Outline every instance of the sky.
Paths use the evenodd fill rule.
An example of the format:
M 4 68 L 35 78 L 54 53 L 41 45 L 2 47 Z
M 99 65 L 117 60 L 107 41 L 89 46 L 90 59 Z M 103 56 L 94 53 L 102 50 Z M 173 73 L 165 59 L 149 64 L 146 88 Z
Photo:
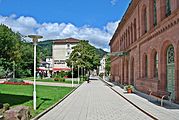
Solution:
M 44 40 L 62 39 L 71 37 L 80 39 L 87 40 L 93 45 L 98 48 L 101 48 L 109 52 L 109 42 L 114 33 L 117 26 L 125 12 L 131 0 L 0 0 L 0 24 L 4 24 L 12 28 L 12 31 L 19 32 L 23 35 L 35 34 L 42 35 Z

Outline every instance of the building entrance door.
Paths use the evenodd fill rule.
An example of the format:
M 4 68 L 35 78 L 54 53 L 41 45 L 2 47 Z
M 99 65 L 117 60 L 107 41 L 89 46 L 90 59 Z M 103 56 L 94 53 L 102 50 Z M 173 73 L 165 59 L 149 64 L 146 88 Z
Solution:
M 171 92 L 171 97 L 174 101 L 175 97 L 175 71 L 174 56 L 174 47 L 171 45 L 170 45 L 167 50 L 167 91 L 170 92 Z

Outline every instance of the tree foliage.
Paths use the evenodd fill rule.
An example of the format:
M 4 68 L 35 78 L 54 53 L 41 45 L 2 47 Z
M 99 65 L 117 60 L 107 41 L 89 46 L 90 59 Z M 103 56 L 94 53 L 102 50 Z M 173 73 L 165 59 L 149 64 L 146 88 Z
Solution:
M 85 67 L 86 70 L 92 70 L 97 69 L 97 66 L 99 66 L 99 56 L 96 51 L 96 48 L 95 47 L 90 45 L 88 42 L 89 41 L 81 40 L 77 45 L 73 47 L 73 50 L 68 60 L 67 59 L 67 64 L 68 66 L 72 66 L 72 61 L 75 69 L 76 68 L 77 70 L 78 66 L 77 68 L 78 64 L 80 67 Z
M 105 69 L 107 74 L 109 75 L 111 67 L 111 63 L 110 65 L 111 62 L 110 57 L 111 56 L 107 55 L 106 56 Z
M 10 68 L 10 65 L 11 67 L 13 61 L 17 62 L 18 61 L 21 59 L 21 54 L 19 50 L 20 46 L 21 46 L 20 41 L 20 37 L 18 33 L 15 33 L 10 29 L 6 26 L 4 25 L 0 25 L 0 50 L 1 52 L 0 57 L 3 64 L 3 67 L 6 69 Z
M 0 57 L 0 67 L 1 67 L 7 72 L 5 73 L 12 72 L 13 68 L 13 62 L 15 62 L 16 76 L 18 77 L 27 76 L 31 76 L 33 72 L 33 52 L 33 47 L 32 43 L 26 42 L 19 33 L 14 32 L 9 28 L 6 26 L 2 24 L 0 26 L 0 52 L 1 50 Z M 39 63 L 40 52 L 40 48 L 37 48 L 37 55 L 38 61 Z

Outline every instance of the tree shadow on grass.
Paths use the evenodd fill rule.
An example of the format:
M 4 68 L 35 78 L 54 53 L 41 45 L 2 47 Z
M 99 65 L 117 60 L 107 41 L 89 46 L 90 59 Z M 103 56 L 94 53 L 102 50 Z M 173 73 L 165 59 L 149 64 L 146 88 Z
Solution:
M 10 106 L 19 105 L 29 101 L 32 101 L 33 99 L 33 97 L 31 96 L 20 95 L 16 95 L 8 94 L 0 93 L 0 103 L 4 103 L 2 104 L 7 103 L 11 104 L 10 105 Z M 39 98 L 41 99 L 41 103 L 37 106 L 37 109 L 41 107 L 40 106 L 44 104 L 46 101 L 50 101 L 52 99 L 44 98 Z
M 46 101 L 51 101 L 51 99 L 45 98 L 41 98 L 42 101 L 37 107 L 38 110 L 42 104 L 43 105 Z
M 7 103 L 9 103 L 11 107 L 12 106 L 22 104 L 31 100 L 32 100 L 32 96 L 19 95 L 15 95 L 9 94 L 0 93 L 0 103 L 4 103 L 2 104 Z

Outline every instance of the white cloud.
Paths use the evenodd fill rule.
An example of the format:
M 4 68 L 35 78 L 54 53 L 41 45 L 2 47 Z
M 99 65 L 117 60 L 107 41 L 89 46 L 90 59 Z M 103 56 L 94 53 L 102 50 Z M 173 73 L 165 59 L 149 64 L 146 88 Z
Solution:
M 112 0 L 110 1 L 113 6 L 116 5 L 117 1 L 118 0 Z
M 32 17 L 28 17 L 22 16 L 18 17 L 14 14 L 10 16 L 0 16 L 0 23 L 4 24 L 10 27 L 15 31 L 17 32 L 17 31 L 24 35 L 33 34 L 38 34 L 43 36 L 43 40 L 52 39 L 59 39 L 71 37 L 85 40 L 89 40 L 90 43 L 95 46 L 99 48 L 101 48 L 107 51 L 109 51 L 109 47 L 108 44 L 117 26 L 119 21 L 106 23 L 108 24 L 102 28 L 104 29 L 101 29 L 88 26 L 90 25 L 85 25 L 81 27 L 78 27 L 70 23 L 44 23 L 40 24 Z
M 107 24 L 104 28 L 108 33 L 113 34 L 117 27 L 119 22 L 121 21 L 117 21 L 115 22 L 111 22 L 107 23 Z

